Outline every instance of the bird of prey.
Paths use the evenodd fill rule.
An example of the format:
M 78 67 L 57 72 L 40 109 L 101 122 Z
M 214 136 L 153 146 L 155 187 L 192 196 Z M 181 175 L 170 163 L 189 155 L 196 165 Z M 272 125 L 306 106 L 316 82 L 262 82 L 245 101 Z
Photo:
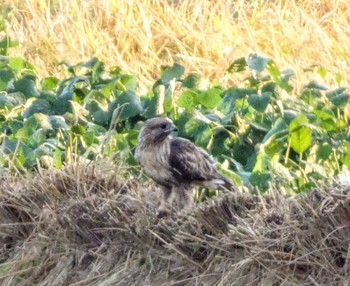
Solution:
M 158 211 L 158 216 L 161 217 L 169 214 L 171 206 L 175 200 L 179 208 L 188 207 L 191 203 L 188 193 L 189 189 L 194 186 L 201 186 L 216 189 L 218 188 L 235 189 L 233 183 L 216 169 L 214 159 L 202 149 L 198 147 L 188 140 L 183 138 L 170 136 L 173 131 L 177 131 L 177 127 L 167 118 L 156 117 L 145 121 L 141 129 L 138 138 L 138 145 L 135 151 L 135 157 L 145 171 L 161 188 L 163 195 Z

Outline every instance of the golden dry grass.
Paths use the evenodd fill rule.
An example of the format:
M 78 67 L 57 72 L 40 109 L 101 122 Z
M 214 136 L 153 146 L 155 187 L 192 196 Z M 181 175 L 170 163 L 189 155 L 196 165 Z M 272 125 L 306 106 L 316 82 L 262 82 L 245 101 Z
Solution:
M 14 8 L 9 27 L 9 34 L 23 42 L 21 46 L 11 51 L 12 55 L 23 56 L 37 67 L 39 76 L 58 75 L 61 69 L 56 64 L 63 60 L 75 63 L 97 56 L 109 66 L 121 66 L 124 72 L 135 74 L 143 84 L 149 87 L 157 76 L 161 65 L 179 62 L 185 65 L 187 69 L 203 75 L 211 80 L 219 80 L 223 83 L 236 83 L 226 73 L 226 69 L 233 60 L 253 52 L 259 52 L 273 58 L 281 68 L 287 67 L 297 71 L 298 79 L 303 78 L 302 69 L 314 64 L 320 64 L 334 72 L 340 72 L 343 76 L 343 85 L 348 85 L 347 76 L 350 72 L 350 7 L 347 0 L 264 1 L 224 0 L 215 1 L 167 0 L 118 1 L 112 0 L 74 0 L 70 1 L 54 0 L 5 0 L 5 4 L 10 5 Z M 325 80 L 329 84 L 334 84 L 334 77 L 330 77 Z
M 184 210 L 169 218 L 157 219 L 155 212 L 159 203 L 158 192 L 151 188 L 147 188 L 134 181 L 122 179 L 107 171 L 106 167 L 77 164 L 58 170 L 47 170 L 24 178 L 0 177 L 0 285 L 134 285 L 235 285 L 239 286 L 258 285 L 348 285 L 350 274 L 349 248 L 350 238 L 350 205 L 349 186 L 335 186 L 323 188 L 289 198 L 278 194 L 268 197 L 259 197 L 239 192 L 223 194 L 219 197 L 194 205 L 190 211 Z

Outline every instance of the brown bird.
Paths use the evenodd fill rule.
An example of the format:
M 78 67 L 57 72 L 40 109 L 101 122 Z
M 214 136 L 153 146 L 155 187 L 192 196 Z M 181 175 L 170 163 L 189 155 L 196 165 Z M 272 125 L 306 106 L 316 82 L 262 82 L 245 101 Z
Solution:
M 173 125 L 169 119 L 157 117 L 146 121 L 142 127 L 138 139 L 138 145 L 135 151 L 135 157 L 145 171 L 160 187 L 163 193 L 162 200 L 157 215 L 161 217 L 170 213 L 169 205 L 175 200 L 180 208 L 187 207 L 192 203 L 187 192 L 192 186 L 201 186 L 214 189 L 220 188 L 231 189 L 235 189 L 233 183 L 216 169 L 214 159 L 202 149 L 198 147 L 188 140 L 183 138 L 178 137 L 174 138 L 170 135 L 173 131 L 177 131 L 177 127 Z

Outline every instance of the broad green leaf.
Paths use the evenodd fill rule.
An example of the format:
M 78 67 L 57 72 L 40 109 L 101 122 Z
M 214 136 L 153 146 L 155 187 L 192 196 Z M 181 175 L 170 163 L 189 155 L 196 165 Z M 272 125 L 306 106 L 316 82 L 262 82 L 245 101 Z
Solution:
M 332 131 L 336 130 L 337 127 L 336 118 L 332 118 L 323 120 L 322 121 L 319 125 L 320 127 L 329 132 Z
M 264 143 L 266 142 L 272 137 L 275 139 L 277 135 L 281 134 L 287 131 L 288 131 L 288 127 L 284 119 L 282 118 L 278 118 L 274 123 L 272 127 L 264 137 L 262 142 Z
M 191 108 L 195 107 L 198 103 L 197 97 L 199 92 L 195 90 L 186 90 L 179 96 L 177 100 L 177 104 L 181 107 L 186 108 Z
M 326 95 L 329 99 L 330 98 L 343 93 L 346 91 L 346 88 L 342 87 L 343 88 L 338 88 L 334 90 L 332 90 L 326 93 Z
M 6 56 L 8 52 L 8 48 L 10 48 L 17 47 L 19 44 L 19 42 L 8 37 L 6 37 L 1 40 L 0 41 L 0 55 L 4 55 Z
M 240 72 L 245 70 L 248 65 L 246 60 L 245 57 L 243 57 L 236 60 L 231 64 L 227 70 L 230 73 Z
M 40 159 L 40 163 L 47 167 L 52 166 L 52 158 L 48 156 L 49 152 L 48 148 L 42 145 L 43 146 L 34 147 L 29 151 L 25 152 L 25 161 L 24 166 L 27 168 L 33 168 L 36 164 L 38 159 Z
M 206 91 L 201 91 L 196 97 L 199 103 L 208 108 L 214 108 L 218 106 L 222 99 L 220 95 L 222 91 L 219 89 L 215 88 L 211 88 Z
M 270 165 L 271 157 L 262 150 L 261 149 L 256 158 L 256 163 L 254 167 L 253 172 L 264 172 L 268 170 Z
M 230 135 L 225 128 L 215 128 L 213 131 L 214 139 L 210 147 L 210 153 L 214 156 L 220 156 L 225 155 L 229 156 L 230 154 L 229 145 L 228 145 L 230 141 Z
M 258 74 L 262 72 L 266 67 L 266 66 L 271 60 L 272 59 L 262 56 L 261 56 L 256 53 L 252 54 L 251 54 L 247 57 L 246 61 L 249 68 L 256 71 L 257 73 Z
M 83 105 L 85 99 L 89 91 L 89 89 L 85 88 L 74 88 L 74 92 L 73 93 L 72 98 L 71 100 L 80 104 Z
M 328 88 L 325 84 L 314 81 L 311 81 L 311 82 L 303 87 L 306 89 L 313 89 L 324 90 L 328 90 Z
M 197 88 L 200 82 L 200 76 L 195 74 L 189 74 L 182 82 L 182 87 L 190 88 Z
M 312 136 L 312 131 L 309 127 L 305 126 L 309 124 L 309 120 L 307 118 L 304 114 L 301 114 L 293 120 L 292 121 L 289 126 L 290 133 L 289 137 L 290 143 L 291 141 L 291 146 L 295 152 L 300 153 L 304 152 L 311 144 Z
M 264 93 L 260 94 L 262 95 L 256 94 L 250 95 L 248 99 L 248 103 L 256 110 L 260 112 L 264 112 L 266 108 L 270 102 L 270 98 L 271 94 L 270 92 L 266 92 Z
M 46 101 L 51 105 L 53 105 L 57 98 L 56 97 L 55 93 L 51 91 L 41 91 L 40 96 L 39 98 Z
M 30 138 L 24 138 L 28 140 L 25 140 L 27 144 L 30 148 L 37 148 L 45 142 L 45 138 L 46 139 L 44 130 L 40 129 L 36 130 L 35 131 L 35 132 L 28 137 Z
M 113 113 L 116 108 L 120 108 L 120 112 L 118 117 L 120 122 L 128 119 L 141 113 L 142 111 L 142 107 L 139 100 L 134 92 L 130 91 L 125 91 L 117 97 L 117 98 L 114 102 L 110 104 L 109 108 L 109 112 L 110 116 L 111 117 Z
M 311 105 L 315 105 L 317 99 L 320 98 L 321 98 L 322 94 L 321 94 L 320 90 L 316 89 L 307 89 L 303 91 L 300 97 L 300 98 L 308 104 Z
M 56 147 L 54 152 L 53 155 L 53 164 L 55 168 L 61 169 L 63 167 L 62 156 L 60 149 Z
M 339 94 L 330 98 L 329 100 L 336 106 L 338 107 L 343 106 L 347 103 L 349 99 L 349 95 L 348 94 L 344 92 L 344 93 Z
M 136 146 L 137 144 L 137 140 L 139 133 L 138 131 L 134 130 L 130 130 L 127 135 L 127 139 L 132 145 Z
M 254 89 L 242 88 L 229 88 L 229 89 L 223 92 L 222 97 L 223 97 L 219 105 L 218 109 L 224 113 L 225 114 L 229 114 L 234 108 L 237 100 L 240 99 L 244 98 L 253 94 L 255 94 L 258 92 Z
M 62 115 L 66 113 L 67 111 L 71 109 L 70 101 L 68 101 L 65 99 L 57 98 L 56 101 L 53 102 L 52 107 L 53 113 L 58 115 Z
M 137 85 L 137 83 L 135 77 L 130 75 L 121 75 L 117 81 L 116 82 L 116 88 L 121 91 L 125 91 L 128 90 L 133 91 L 135 92 Z
M 93 123 L 89 123 L 87 127 L 87 132 L 92 133 L 93 133 L 97 136 L 105 135 L 107 131 L 105 128 L 99 125 Z
M 304 152 L 310 146 L 312 137 L 312 132 L 310 128 L 306 127 L 300 127 L 296 129 L 290 134 L 291 146 L 295 152 L 300 153 Z
M 23 125 L 24 125 L 22 120 L 18 120 L 14 119 L 16 120 L 8 120 L 2 123 L 0 128 L 0 132 L 4 132 L 10 134 L 15 134 L 19 129 L 23 127 Z
M 186 125 L 188 122 L 190 120 L 194 118 L 194 110 L 192 109 L 185 109 L 184 112 L 180 113 L 178 117 L 174 122 L 178 129 L 178 136 L 188 138 L 192 135 L 186 132 Z
M 10 69 L 4 68 L 5 69 L 0 69 L 0 91 L 4 91 L 7 90 L 8 85 L 10 81 L 14 79 L 15 75 L 14 74 Z
M 86 131 L 84 135 L 84 139 L 87 145 L 89 146 L 93 144 L 100 144 L 101 142 L 100 137 L 105 135 L 106 133 L 106 129 L 96 124 L 91 123 L 89 124 L 88 125 Z
M 186 123 L 184 127 L 186 133 L 186 137 L 188 137 L 198 145 L 204 148 L 206 148 L 211 138 L 212 132 L 210 129 L 210 126 L 202 121 L 201 121 L 197 119 L 193 118 L 186 122 Z
M 151 118 L 157 115 L 158 106 L 159 100 L 159 96 L 157 95 L 155 95 L 151 92 L 149 92 L 142 100 L 142 109 L 143 109 L 141 114 L 146 118 Z
M 129 149 L 129 145 L 127 140 L 125 134 L 116 134 L 115 137 L 117 141 L 117 145 L 118 151 L 123 151 L 121 150 Z
M 314 109 L 312 113 L 316 115 L 316 120 L 315 118 L 316 123 L 314 124 L 318 124 L 318 126 L 326 130 L 327 131 L 334 131 L 336 128 L 336 117 L 331 110 L 327 110 L 323 109 L 322 110 Z
M 4 107 L 7 109 L 11 109 L 15 107 L 25 103 L 25 99 L 22 93 L 18 92 L 14 93 L 7 94 L 5 93 L 0 93 L 0 108 L 3 107 Z
M 80 83 L 80 88 L 82 88 L 84 86 L 89 86 L 90 84 L 88 77 L 84 76 L 75 76 L 66 80 L 62 83 L 60 84 L 62 85 L 61 87 L 57 94 L 58 98 L 64 100 L 68 101 L 72 99 L 72 96 L 76 88 L 74 87 Z M 63 85 L 65 83 L 67 82 L 69 83 L 64 86 Z
M 45 77 L 41 82 L 41 86 L 42 90 L 47 91 L 56 91 L 56 90 L 58 87 L 59 79 L 58 79 L 54 77 Z
M 163 84 L 167 84 L 168 83 L 175 78 L 176 80 L 180 79 L 183 74 L 185 70 L 185 68 L 181 65 L 176 63 L 171 67 L 164 67 L 162 72 L 161 73 L 161 80 Z
M 94 122 L 94 123 L 99 125 L 104 126 L 106 125 L 109 119 L 108 106 L 109 105 L 104 105 L 99 102 L 95 100 L 94 100 L 90 102 L 86 107 L 89 112 L 89 119 Z
M 269 172 L 262 172 L 256 171 L 258 172 L 252 172 L 250 176 L 249 177 L 249 181 L 252 185 L 257 186 L 263 191 L 267 191 L 269 187 L 269 183 L 271 180 L 271 173 Z
M 66 122 L 64 117 L 62 116 L 55 115 L 51 115 L 50 117 L 49 115 L 50 122 L 53 129 L 59 129 L 59 128 L 63 130 L 68 130 L 69 128 Z
M 102 110 L 107 111 L 108 109 L 108 104 L 109 102 L 102 92 L 101 92 L 97 90 L 91 90 L 84 99 L 83 103 L 88 107 L 85 108 L 89 109 L 88 106 L 91 102 L 97 102 L 99 103 Z
M 105 70 L 105 66 L 104 63 L 99 60 L 97 60 L 95 64 L 93 66 L 92 71 L 92 75 L 91 75 L 93 80 L 96 80 L 100 78 L 103 74 Z
M 308 118 L 303 114 L 298 115 L 295 119 L 293 119 L 289 126 L 290 133 L 291 132 L 293 132 L 300 127 L 302 127 L 308 124 L 309 122 Z
M 279 97 L 275 95 L 277 95 L 277 84 L 274 82 L 268 82 L 264 84 L 261 88 L 261 93 L 266 92 L 270 92 L 274 95 L 276 96 L 274 97 Z
M 117 66 L 118 67 L 113 67 L 110 72 L 111 75 L 114 76 L 118 76 L 120 75 L 122 70 L 121 68 Z
M 76 134 L 79 135 L 84 135 L 86 131 L 86 127 L 80 124 L 75 124 L 77 125 L 72 126 L 71 131 Z
M 16 135 L 15 133 L 16 138 L 20 139 L 23 141 L 28 141 L 28 138 L 40 127 L 35 117 L 33 116 L 30 117 L 24 121 L 23 127 L 17 130 Z
M 22 70 L 26 67 L 26 62 L 23 58 L 19 57 L 14 57 L 16 58 L 11 58 L 9 61 L 9 66 L 11 70 L 17 73 L 18 72 Z
M 329 157 L 331 153 L 332 155 L 333 150 L 331 146 L 327 143 L 322 144 L 324 145 L 318 146 L 316 156 L 318 161 L 321 160 L 327 160 Z
M 14 82 L 14 86 L 17 92 L 18 91 L 19 91 L 23 93 L 27 99 L 33 97 L 39 97 L 40 94 L 35 84 L 34 80 L 31 79 L 26 77 L 24 77 Z
M 26 118 L 27 118 L 36 113 L 50 114 L 51 112 L 51 106 L 47 101 L 40 99 L 35 99 L 37 100 L 27 102 L 26 108 L 25 109 L 23 113 L 23 117 Z
M 1 150 L 3 153 L 7 155 L 12 153 L 17 149 L 19 149 L 22 144 L 16 139 L 9 139 L 6 137 L 5 137 L 2 143 Z

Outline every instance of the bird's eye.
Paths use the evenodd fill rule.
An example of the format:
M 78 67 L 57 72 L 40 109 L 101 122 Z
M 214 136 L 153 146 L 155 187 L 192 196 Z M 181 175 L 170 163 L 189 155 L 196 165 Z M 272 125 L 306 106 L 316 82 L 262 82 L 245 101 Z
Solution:
M 166 129 L 168 125 L 169 124 L 164 123 L 163 124 L 162 123 L 160 127 L 162 128 L 160 129 Z

